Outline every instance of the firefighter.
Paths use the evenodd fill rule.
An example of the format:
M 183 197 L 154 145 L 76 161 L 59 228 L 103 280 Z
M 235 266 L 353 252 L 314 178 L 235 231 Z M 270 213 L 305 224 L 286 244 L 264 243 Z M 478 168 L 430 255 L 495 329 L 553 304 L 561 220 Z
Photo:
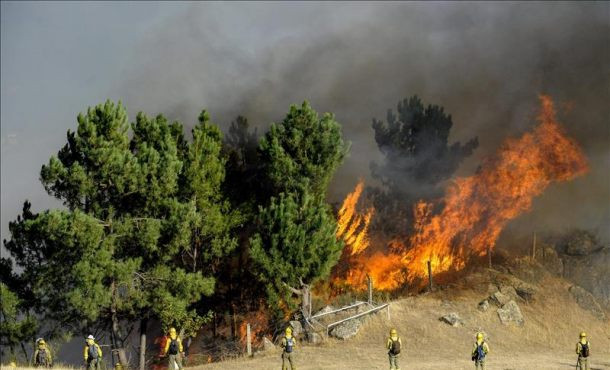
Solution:
M 83 354 L 85 363 L 88 370 L 99 370 L 101 367 L 102 351 L 99 345 L 95 343 L 95 339 L 93 335 L 89 335 L 86 340 L 86 346 L 84 347 Z
M 580 332 L 580 339 L 576 345 L 576 352 L 578 356 L 578 365 L 580 370 L 589 370 L 590 368 L 588 359 L 590 354 L 590 344 L 587 339 L 587 336 L 585 332 Z
M 486 357 L 489 352 L 489 348 L 488 344 L 484 340 L 484 336 L 482 332 L 478 332 L 476 336 L 476 341 L 473 345 L 472 354 L 472 359 L 475 363 L 475 369 L 478 370 L 478 369 L 485 370 L 485 361 Z
M 393 328 L 390 331 L 390 335 L 387 340 L 386 345 L 386 349 L 388 349 L 388 353 L 390 366 L 390 370 L 400 370 L 398 362 L 398 358 L 400 353 L 402 344 L 400 338 L 397 333 L 397 330 Z
M 177 336 L 176 329 L 172 327 L 169 330 L 169 338 L 166 342 L 164 352 L 164 356 L 169 356 L 169 370 L 182 370 L 182 359 L 183 347 L 181 339 Z
M 282 355 L 282 370 L 288 370 L 288 364 L 290 364 L 290 370 L 296 370 L 296 366 L 293 361 L 293 352 L 296 345 L 296 339 L 292 335 L 292 328 L 288 327 L 285 331 L 285 335 L 280 344 L 283 350 Z
M 33 358 L 35 367 L 43 367 L 50 368 L 52 365 L 52 359 L 50 350 L 43 339 L 41 337 L 36 341 L 37 345 L 37 349 L 35 350 Z

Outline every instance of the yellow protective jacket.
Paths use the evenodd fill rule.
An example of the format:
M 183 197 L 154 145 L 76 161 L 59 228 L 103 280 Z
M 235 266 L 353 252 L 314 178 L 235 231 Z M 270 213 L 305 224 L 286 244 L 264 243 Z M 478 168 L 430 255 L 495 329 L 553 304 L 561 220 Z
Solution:
M 87 361 L 89 356 L 89 344 L 86 344 L 83 351 L 84 360 Z M 97 349 L 98 354 L 98 358 L 102 359 L 102 351 L 100 347 L 97 343 L 94 342 L 92 345 L 93 346 Z
M 400 337 L 388 337 L 387 340 L 386 345 L 386 349 L 391 350 L 392 346 L 392 342 L 397 340 L 400 345 L 401 350 L 402 348 L 402 343 Z
M 164 355 L 167 355 L 172 340 L 176 340 L 178 344 L 178 353 L 182 353 L 183 351 L 183 347 L 181 339 L 179 337 L 171 338 L 171 337 L 166 340 L 164 351 Z
M 489 352 L 489 348 L 488 344 L 484 341 L 483 340 L 480 344 L 478 341 L 473 344 L 473 348 L 471 354 L 471 355 L 475 355 L 478 346 L 482 344 L 483 350 L 486 356 Z
M 583 343 L 580 341 L 578 341 L 576 347 L 576 354 L 580 355 L 578 356 L 580 357 L 582 349 L 582 344 L 586 344 L 588 345 L 589 351 L 590 353 L 591 348 L 590 343 L 587 341 L 586 341 Z
M 52 362 L 52 357 L 51 352 L 47 346 L 42 347 L 44 348 L 39 348 L 35 350 L 33 357 L 34 363 L 36 365 L 38 365 L 38 357 L 40 350 L 44 349 L 46 352 L 47 357 L 46 357 L 49 364 L 53 363 Z

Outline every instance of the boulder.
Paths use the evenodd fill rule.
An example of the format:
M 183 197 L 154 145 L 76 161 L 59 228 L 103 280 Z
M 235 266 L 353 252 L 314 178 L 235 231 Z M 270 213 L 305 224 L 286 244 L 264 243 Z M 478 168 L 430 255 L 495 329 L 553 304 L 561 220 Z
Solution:
M 307 335 L 307 339 L 308 343 L 316 345 L 321 343 L 322 342 L 322 338 L 320 334 L 313 332 L 308 332 Z
M 478 305 L 477 309 L 483 312 L 486 312 L 489 308 L 490 307 L 489 302 L 486 298 L 485 300 L 481 301 Z
M 578 286 L 574 285 L 569 288 L 570 293 L 580 307 L 591 312 L 596 317 L 601 320 L 605 320 L 605 314 L 601 307 L 593 295 L 593 294 Z
M 524 319 L 522 314 L 518 305 L 514 300 L 510 300 L 510 301 L 497 310 L 498 315 L 501 322 L 505 325 L 507 325 L 513 322 L 521 327 L 524 323 Z
M 293 336 L 298 337 L 303 333 L 303 329 L 302 325 L 300 321 L 299 321 L 294 320 L 289 322 L 289 326 L 293 328 L 292 329 Z
M 345 322 L 335 327 L 331 330 L 329 334 L 339 339 L 344 340 L 351 338 L 357 334 L 362 325 L 361 321 L 357 319 L 353 319 Z
M 454 327 L 458 326 L 463 325 L 463 321 L 462 320 L 457 313 L 453 312 L 439 318 L 439 320 L 444 322 Z
M 263 337 L 262 344 L 261 346 L 263 351 L 270 351 L 275 349 L 275 346 L 272 341 L 267 338 L 268 337 Z
M 489 298 L 490 301 L 500 307 L 501 307 L 510 301 L 511 299 L 510 297 L 500 292 L 494 292 Z

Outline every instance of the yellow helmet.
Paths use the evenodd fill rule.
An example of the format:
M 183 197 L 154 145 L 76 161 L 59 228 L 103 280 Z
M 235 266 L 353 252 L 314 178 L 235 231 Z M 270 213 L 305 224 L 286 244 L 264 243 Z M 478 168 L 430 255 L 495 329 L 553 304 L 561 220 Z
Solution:
M 580 333 L 580 337 L 583 338 L 587 336 L 586 333 L 586 331 L 585 333 L 584 331 Z
M 45 345 L 47 343 L 42 339 L 41 338 L 38 342 L 38 345 L 41 346 Z
M 173 327 L 172 326 L 169 330 L 170 335 L 172 334 L 176 334 L 176 329 Z
M 482 340 L 484 336 L 482 332 L 478 332 L 476 336 L 477 341 L 478 340 Z
M 392 336 L 396 336 L 397 334 L 397 330 L 393 328 L 393 329 L 390 330 L 390 335 Z
M 285 330 L 285 332 L 287 335 L 292 334 L 292 329 L 291 327 L 287 327 Z

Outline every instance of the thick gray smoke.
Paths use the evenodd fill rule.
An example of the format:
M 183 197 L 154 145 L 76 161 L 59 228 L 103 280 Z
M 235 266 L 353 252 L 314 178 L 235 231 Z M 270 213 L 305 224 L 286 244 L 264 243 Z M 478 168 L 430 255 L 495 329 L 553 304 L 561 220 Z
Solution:
M 554 185 L 534 203 L 533 211 L 512 223 L 510 229 L 521 233 L 572 227 L 598 228 L 605 241 L 610 239 L 610 231 L 602 226 L 610 224 L 610 124 L 610 3 L 449 3 L 337 3 L 333 4 L 285 3 L 195 4 L 187 11 L 159 25 L 133 53 L 134 63 L 126 68 L 123 80 L 115 87 L 116 95 L 123 97 L 131 113 L 142 110 L 152 114 L 160 112 L 189 124 L 194 122 L 200 109 L 207 108 L 215 121 L 224 127 L 240 113 L 262 128 L 281 118 L 291 104 L 309 100 L 317 111 L 331 111 L 342 124 L 346 138 L 352 142 L 351 156 L 336 175 L 329 196 L 332 201 L 340 200 L 353 187 L 360 176 L 370 181 L 369 162 L 382 160 L 374 140 L 370 122 L 373 117 L 384 119 L 387 108 L 394 108 L 398 100 L 416 93 L 427 103 L 442 105 L 453 117 L 452 140 L 466 140 L 478 135 L 480 144 L 474 155 L 459 169 L 459 174 L 470 174 L 484 156 L 494 151 L 506 136 L 519 134 L 534 123 L 540 93 L 550 94 L 557 103 L 566 130 L 582 144 L 592 168 L 587 175 L 572 182 Z

